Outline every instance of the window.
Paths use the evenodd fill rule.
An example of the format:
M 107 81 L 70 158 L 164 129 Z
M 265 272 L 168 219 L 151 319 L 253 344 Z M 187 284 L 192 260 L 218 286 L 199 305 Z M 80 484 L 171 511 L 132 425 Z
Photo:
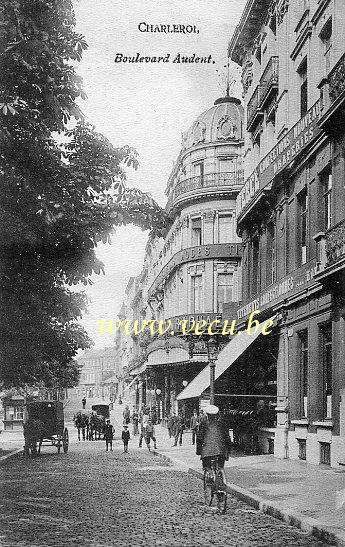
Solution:
M 204 176 L 204 162 L 199 162 L 194 164 L 194 176 L 196 177 L 200 177 L 200 181 L 201 185 L 203 184 Z
M 321 39 L 323 44 L 323 54 L 324 54 L 326 74 L 328 74 L 330 70 L 331 62 L 332 37 L 332 18 L 329 18 L 322 30 L 320 34 Z
M 307 61 L 305 58 L 305 60 L 300 67 L 298 71 L 299 72 L 300 80 L 300 117 L 303 117 L 306 113 L 308 109 L 308 89 L 307 66 Z
M 202 276 L 200 275 L 196 275 L 191 278 L 192 280 L 192 313 L 201 313 L 203 310 L 203 289 Z
M 271 18 L 269 22 L 269 27 L 274 35 L 275 37 L 276 35 L 276 17 L 274 13 Z
M 202 243 L 202 234 L 201 217 L 197 218 L 191 219 L 191 245 L 194 246 L 200 246 Z
M 261 45 L 257 47 L 255 54 L 255 56 L 259 64 L 261 64 Z
M 332 327 L 333 326 L 329 325 L 322 330 L 322 342 L 323 364 L 323 419 L 331 419 L 332 415 L 332 347 Z
M 259 239 L 260 238 L 256 237 L 253 239 L 252 246 L 252 295 L 256 295 L 259 290 Z
M 323 226 L 324 230 L 328 230 L 332 224 L 332 175 L 329 171 L 321 176 L 321 180 L 323 196 Z
M 217 311 L 222 313 L 223 309 L 223 304 L 225 304 L 233 301 L 233 273 L 219 273 L 218 276 L 217 304 Z
M 225 243 L 234 241 L 234 226 L 233 219 L 232 215 L 220 215 L 218 218 L 218 243 Z
M 324 442 L 320 442 L 320 464 L 330 465 L 331 463 L 331 447 L 330 443 Z
M 302 439 L 298 439 L 299 451 L 298 455 L 299 459 L 304 460 L 306 460 L 306 440 Z
M 267 227 L 267 250 L 266 267 L 267 265 L 266 274 L 266 285 L 270 285 L 276 281 L 276 252 L 275 247 L 276 249 L 275 232 L 275 225 L 271 222 Z
M 299 333 L 299 337 L 300 355 L 299 359 L 300 365 L 301 397 L 301 404 L 302 414 L 305 418 L 308 414 L 308 334 L 307 330 L 306 330 Z
M 219 159 L 219 167 L 220 173 L 225 175 L 226 173 L 234 173 L 235 169 L 235 164 L 232 158 L 223 158 Z M 225 176 L 224 177 L 221 178 L 225 178 Z
M 298 220 L 299 256 L 299 265 L 305 264 L 307 261 L 307 242 L 308 220 L 308 198 L 306 188 L 297 196 L 298 202 Z

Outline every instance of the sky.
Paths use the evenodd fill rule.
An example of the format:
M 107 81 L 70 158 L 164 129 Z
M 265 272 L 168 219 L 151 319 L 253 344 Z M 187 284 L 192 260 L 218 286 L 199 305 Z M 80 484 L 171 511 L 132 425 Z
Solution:
M 76 70 L 83 78 L 87 99 L 80 104 L 87 119 L 116 146 L 131 145 L 139 152 L 139 170 L 127 170 L 127 184 L 148 192 L 164 207 L 166 200 L 164 190 L 173 164 L 180 150 L 181 132 L 187 130 L 201 113 L 211 107 L 217 98 L 224 95 L 228 43 L 244 8 L 245 0 L 114 0 L 73 0 L 77 24 L 76 31 L 84 35 L 89 46 Z M 110 245 L 99 245 L 96 255 L 104 262 L 106 275 L 92 276 L 93 285 L 85 289 L 89 300 L 89 311 L 81 321 L 98 348 L 111 345 L 112 338 L 100 335 L 96 320 L 101 319 L 114 319 L 119 311 L 129 277 L 138 275 L 141 271 L 148 234 L 133 226 L 116 228 Z M 178 53 L 184 55 L 213 56 L 211 64 L 142 63 L 114 63 L 117 52 L 127 56 L 155 56 L 170 54 L 172 60 Z M 165 24 L 196 25 L 199 34 L 170 33 L 142 33 L 137 29 L 140 22 L 155 25 Z M 235 67 L 231 65 L 230 73 L 238 78 Z M 239 86 L 235 85 L 234 94 L 240 98 Z

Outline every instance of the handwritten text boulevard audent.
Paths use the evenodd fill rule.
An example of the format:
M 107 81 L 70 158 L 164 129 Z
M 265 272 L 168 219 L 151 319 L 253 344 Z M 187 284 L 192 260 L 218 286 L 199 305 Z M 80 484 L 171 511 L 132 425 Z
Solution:
M 212 336 L 217 335 L 228 336 L 239 335 L 244 331 L 236 330 L 237 324 L 236 320 L 227 320 L 215 319 L 210 322 L 204 319 L 190 321 L 186 319 L 179 321 L 177 332 L 175 333 L 173 321 L 169 319 L 165 320 L 158 320 L 154 319 L 139 321 L 140 320 L 120 319 L 115 320 L 109 319 L 99 319 L 95 322 L 98 324 L 100 334 L 114 336 L 117 332 L 121 332 L 127 336 L 137 336 L 141 334 L 145 331 L 151 336 L 162 336 L 168 334 L 172 336 L 177 335 L 189 335 L 200 336 L 207 335 Z M 261 327 L 261 334 L 266 335 L 270 334 L 273 324 L 273 320 L 269 319 L 260 324 L 258 319 L 254 319 L 255 315 L 260 314 L 260 310 L 255 310 L 250 314 L 245 331 L 248 335 L 254 335 Z

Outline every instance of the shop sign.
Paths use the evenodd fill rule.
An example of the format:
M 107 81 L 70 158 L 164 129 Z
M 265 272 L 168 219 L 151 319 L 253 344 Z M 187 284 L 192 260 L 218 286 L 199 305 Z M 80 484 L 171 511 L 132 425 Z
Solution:
M 207 258 L 239 258 L 242 253 L 242 244 L 236 243 L 224 243 L 222 244 L 211 244 L 188 248 L 177 252 L 167 264 L 162 268 L 149 292 L 150 297 L 153 293 L 155 288 L 161 284 L 172 272 L 176 268 L 180 265 L 191 261 L 200 260 Z
M 206 313 L 202 314 L 193 314 L 177 316 L 170 318 L 172 330 L 176 333 L 182 331 L 182 322 L 187 322 L 187 329 L 192 329 L 195 324 L 200 323 L 206 321 L 206 326 L 209 326 L 214 320 L 222 321 L 222 314 L 212 313 Z
M 244 207 L 263 189 L 285 168 L 310 144 L 321 131 L 318 125 L 318 122 L 321 116 L 321 108 L 320 101 L 317 101 L 308 111 L 305 116 L 298 121 L 290 130 L 264 158 L 258 165 L 255 170 L 246 181 L 237 198 L 237 214 L 239 215 Z
M 316 264 L 316 260 L 314 259 L 292 273 L 291 275 L 287 276 L 280 281 L 272 285 L 262 292 L 254 299 L 237 310 L 237 320 L 245 319 L 253 312 L 258 310 L 262 311 L 275 305 L 302 290 L 310 286 L 314 281 L 314 276 L 318 271 L 318 267 Z

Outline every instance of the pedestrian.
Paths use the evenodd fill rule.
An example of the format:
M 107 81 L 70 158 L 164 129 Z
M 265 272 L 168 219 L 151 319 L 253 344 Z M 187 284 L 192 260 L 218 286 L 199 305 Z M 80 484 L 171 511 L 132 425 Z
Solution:
M 106 451 L 108 451 L 108 446 L 110 446 L 110 450 L 112 451 L 113 450 L 112 445 L 112 443 L 114 435 L 114 428 L 112 424 L 110 423 L 110 419 L 108 419 L 106 420 L 106 424 L 104 427 L 104 438 L 106 442 Z
M 128 443 L 130 439 L 130 433 L 126 424 L 123 425 L 122 438 L 124 446 L 124 453 L 128 453 Z
M 144 410 L 140 423 L 140 429 L 139 444 L 139 448 L 142 448 L 142 442 L 145 437 L 146 437 L 146 428 L 149 417 L 148 414 L 148 410 Z
M 154 443 L 154 447 L 155 451 L 157 449 L 156 442 L 155 429 L 153 423 L 151 419 L 149 419 L 146 425 L 145 432 L 145 441 L 150 452 L 150 440 L 152 439 Z
M 139 433 L 138 424 L 139 418 L 137 410 L 134 407 L 133 409 L 132 418 L 133 430 L 133 434 L 134 436 L 138 434 Z
M 86 405 L 86 399 L 84 396 L 81 402 L 82 402 L 82 408 L 85 409 Z
M 177 446 L 178 442 L 180 447 L 182 444 L 182 440 L 183 434 L 185 427 L 185 420 L 183 414 L 180 412 L 176 419 L 174 428 L 175 430 L 174 438 L 175 436 L 175 441 L 173 446 Z
M 196 409 L 194 409 L 193 412 L 193 414 L 190 421 L 190 428 L 192 432 L 192 445 L 196 444 L 195 443 L 199 422 L 198 415 Z
M 128 405 L 126 405 L 124 410 L 123 413 L 123 420 L 125 424 L 128 424 L 130 421 L 130 411 Z
M 202 409 L 201 411 L 200 409 L 199 416 L 199 424 L 198 429 L 200 428 L 201 424 L 206 422 L 207 420 L 207 416 Z
M 167 426 L 169 437 L 170 439 L 173 435 L 173 430 L 174 420 L 172 415 L 170 413 L 167 419 Z

